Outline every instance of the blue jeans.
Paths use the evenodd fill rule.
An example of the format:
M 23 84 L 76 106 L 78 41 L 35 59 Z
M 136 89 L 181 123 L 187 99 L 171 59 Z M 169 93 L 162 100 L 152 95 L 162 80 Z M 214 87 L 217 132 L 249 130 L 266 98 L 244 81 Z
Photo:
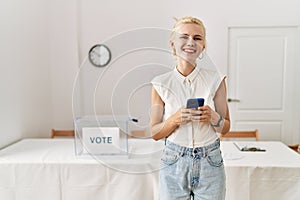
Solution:
M 159 175 L 159 186 L 160 200 L 186 200 L 191 199 L 192 195 L 194 200 L 225 200 L 225 174 L 223 162 L 220 149 L 220 142 L 218 138 L 214 143 L 204 147 L 190 148 L 180 146 L 166 140 L 166 145 L 161 161 L 161 167 Z

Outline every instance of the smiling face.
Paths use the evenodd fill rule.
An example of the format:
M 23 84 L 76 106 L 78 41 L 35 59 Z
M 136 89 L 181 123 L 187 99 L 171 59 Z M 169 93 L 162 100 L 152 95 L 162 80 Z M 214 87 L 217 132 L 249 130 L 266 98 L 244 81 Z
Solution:
M 197 24 L 191 23 L 187 23 L 185 24 L 181 24 L 177 29 L 174 35 L 170 41 L 170 44 L 174 51 L 178 61 L 183 60 L 190 63 L 194 65 L 201 52 L 204 50 L 205 46 L 205 31 L 203 27 Z

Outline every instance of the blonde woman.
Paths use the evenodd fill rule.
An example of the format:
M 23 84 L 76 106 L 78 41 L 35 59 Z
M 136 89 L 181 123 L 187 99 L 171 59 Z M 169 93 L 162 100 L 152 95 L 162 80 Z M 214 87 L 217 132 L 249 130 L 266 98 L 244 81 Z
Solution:
M 161 159 L 161 166 L 159 180 L 159 186 L 160 200 L 191 199 L 192 195 L 195 200 L 201 199 L 214 200 L 221 200 L 225 198 L 225 173 L 220 148 L 220 143 L 217 133 L 223 134 L 229 131 L 230 127 L 230 123 L 226 92 L 225 76 L 220 74 L 213 66 L 209 66 L 203 67 L 204 64 L 199 63 L 203 58 L 206 47 L 206 30 L 203 24 L 199 19 L 191 17 L 185 17 L 177 19 L 172 31 L 170 39 L 170 45 L 173 51 L 177 64 L 173 71 L 155 77 L 152 81 L 152 95 L 151 122 L 150 123 L 152 136 L 155 140 L 166 139 L 166 144 L 163 155 Z M 205 102 L 203 106 L 200 106 L 195 109 L 186 109 L 186 103 L 189 98 L 203 98 Z

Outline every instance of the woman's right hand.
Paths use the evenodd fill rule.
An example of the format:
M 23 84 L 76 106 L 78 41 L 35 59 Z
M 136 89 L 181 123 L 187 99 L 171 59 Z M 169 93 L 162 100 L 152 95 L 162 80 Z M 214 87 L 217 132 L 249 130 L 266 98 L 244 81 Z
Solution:
M 170 116 L 169 118 L 164 121 L 160 121 L 157 123 L 153 123 L 153 122 L 155 118 L 155 112 L 152 112 L 152 117 L 151 134 L 153 139 L 157 140 L 168 137 L 170 135 L 178 128 L 182 125 L 186 124 L 191 121 L 192 117 L 191 116 L 191 109 L 181 108 L 177 111 L 177 112 Z M 161 110 L 160 112 L 156 112 L 159 113 L 163 113 Z
M 183 107 L 179 109 L 176 113 L 172 115 L 172 119 L 171 121 L 177 126 L 184 125 L 191 121 L 191 109 L 188 109 Z

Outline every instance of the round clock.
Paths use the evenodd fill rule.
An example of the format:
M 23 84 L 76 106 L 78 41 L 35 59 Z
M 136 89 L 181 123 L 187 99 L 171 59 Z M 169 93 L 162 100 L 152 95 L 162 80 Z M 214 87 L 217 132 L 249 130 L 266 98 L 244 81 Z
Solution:
M 102 44 L 96 44 L 98 45 L 94 45 L 90 50 L 88 56 L 90 61 L 94 66 L 99 67 L 103 67 L 105 66 L 110 62 L 111 58 L 111 53 L 108 47 Z

